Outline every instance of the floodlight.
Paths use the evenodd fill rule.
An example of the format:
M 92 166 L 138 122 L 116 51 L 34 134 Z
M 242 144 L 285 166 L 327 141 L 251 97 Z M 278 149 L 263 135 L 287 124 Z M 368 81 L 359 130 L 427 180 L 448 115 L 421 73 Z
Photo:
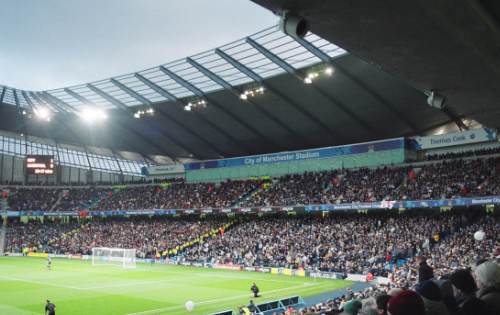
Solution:
M 240 99 L 245 100 L 247 100 L 248 97 L 247 97 L 246 93 L 242 93 L 240 96 Z
M 84 108 L 78 115 L 86 122 L 90 124 L 97 121 L 102 121 L 107 119 L 108 117 L 106 113 L 102 110 L 100 109 L 88 108 Z
M 37 107 L 39 108 L 35 108 L 34 111 L 36 117 L 41 120 L 50 121 L 51 113 L 49 109 L 45 107 Z
M 325 72 L 325 74 L 329 75 L 329 76 L 333 74 L 334 73 L 334 69 L 331 67 L 327 67 L 324 72 Z
M 304 77 L 304 83 L 307 84 L 312 84 L 312 79 L 310 77 L 306 77 L 305 79 Z

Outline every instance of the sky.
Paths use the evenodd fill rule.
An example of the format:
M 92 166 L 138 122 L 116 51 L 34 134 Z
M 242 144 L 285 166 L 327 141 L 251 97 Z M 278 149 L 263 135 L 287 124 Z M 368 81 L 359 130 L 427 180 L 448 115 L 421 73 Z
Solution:
M 270 12 L 248 0 L 0 0 L 0 84 L 26 90 L 47 90 L 85 83 L 140 70 L 189 56 L 236 40 L 276 24 L 278 19 Z

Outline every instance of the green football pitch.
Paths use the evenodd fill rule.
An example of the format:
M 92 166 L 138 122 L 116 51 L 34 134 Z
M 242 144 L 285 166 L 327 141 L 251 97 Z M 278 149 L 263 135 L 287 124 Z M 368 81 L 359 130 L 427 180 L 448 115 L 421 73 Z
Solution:
M 116 314 L 122 315 L 187 314 L 184 305 L 186 301 L 192 300 L 196 308 L 188 314 L 207 314 L 230 309 L 237 310 L 239 305 L 247 304 L 252 297 L 250 290 L 251 283 L 256 282 L 263 295 L 256 300 L 257 303 L 297 295 L 305 297 L 333 291 L 353 284 L 348 281 L 310 278 L 250 272 L 232 271 L 181 266 L 138 264 L 136 269 L 125 270 L 114 266 L 100 266 L 92 267 L 89 261 L 53 259 L 52 271 L 47 270 L 46 259 L 26 257 L 0 257 L 0 314 L 5 315 L 44 314 L 45 299 L 53 301 L 56 306 L 56 315 L 67 315 Z

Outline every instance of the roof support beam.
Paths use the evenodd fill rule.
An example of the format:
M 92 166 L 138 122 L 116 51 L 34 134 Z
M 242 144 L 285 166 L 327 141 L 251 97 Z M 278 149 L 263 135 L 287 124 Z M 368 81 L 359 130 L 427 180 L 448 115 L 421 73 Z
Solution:
M 29 92 L 29 94 L 38 104 L 38 106 L 43 106 L 47 107 L 52 110 L 56 109 L 62 113 L 63 113 L 67 112 L 55 104 L 49 102 L 43 98 L 38 94 L 34 92 Z
M 173 72 L 162 65 L 162 66 L 159 67 L 160 71 L 161 71 L 172 79 L 177 83 L 179 84 L 190 91 L 197 96 L 200 97 L 204 95 L 204 93 L 199 89 L 184 79 Z
M 372 96 L 379 103 L 385 107 L 400 120 L 410 127 L 411 130 L 417 134 L 419 134 L 418 128 L 408 119 L 398 111 L 396 110 L 396 106 L 392 104 L 381 96 L 381 95 L 353 76 L 331 58 L 330 56 L 314 45 L 306 40 L 301 38 L 296 38 L 294 39 L 306 49 L 325 63 L 330 65 L 334 67 L 338 71 L 352 82 Z
M 252 70 L 242 64 L 229 55 L 218 48 L 214 50 L 216 54 L 234 67 L 239 71 L 243 73 L 250 78 L 256 82 L 258 82 L 263 85 L 263 78 L 256 73 Z M 281 117 L 278 117 L 270 112 L 266 110 L 267 116 L 269 118 L 273 117 L 273 121 L 277 123 L 291 134 L 300 139 L 307 145 L 311 145 L 311 143 L 301 135 L 291 128 L 285 123 L 280 120 Z M 275 93 L 276 91 L 269 87 L 265 86 L 266 89 L 270 91 Z
M 20 108 L 21 108 L 19 100 L 17 93 L 17 91 L 18 90 L 14 89 L 13 92 L 15 103 L 15 104 L 17 108 L 18 112 L 20 112 Z
M 214 147 L 214 145 L 195 133 L 195 132 L 188 128 L 183 124 L 178 121 L 172 117 L 167 115 L 162 111 L 161 112 L 168 118 L 190 134 L 204 143 L 218 154 L 221 155 L 225 155 L 220 151 Z M 107 100 L 111 103 L 129 112 L 131 111 L 131 109 L 110 95 L 93 86 L 89 84 L 89 88 L 90 88 L 99 95 Z M 189 149 L 180 142 L 175 140 L 171 137 L 168 139 L 191 154 L 195 153 L 190 149 Z
M 462 119 L 457 115 L 449 108 L 447 107 L 445 107 L 440 110 L 453 121 L 459 129 L 461 131 L 467 130 L 469 129 L 468 126 L 466 126 Z
M 46 94 L 42 93 L 37 93 L 36 95 L 47 104 L 48 104 L 52 107 L 57 109 L 59 112 L 67 114 L 69 113 L 66 108 L 65 109 L 62 105 L 55 101 L 50 99 Z
M 7 88 L 4 86 L 2 90 L 2 93 L 0 95 L 0 103 L 3 103 L 4 98 L 6 91 Z
M 130 108 L 112 96 L 101 90 L 90 83 L 86 85 L 86 86 L 95 93 L 97 94 L 118 108 L 124 111 L 129 113 L 131 112 Z
M 77 110 L 71 105 L 67 103 L 47 92 L 42 92 L 42 95 L 63 107 L 73 112 L 77 112 Z
M 125 92 L 130 96 L 134 98 L 143 104 L 151 106 L 149 105 L 153 104 L 147 99 L 143 96 L 137 93 L 130 88 L 126 86 L 120 82 L 115 79 L 111 78 L 110 81 L 116 86 Z
M 165 152 L 164 148 L 159 146 L 155 143 L 151 141 L 146 137 L 139 133 L 136 129 L 131 126 L 128 128 L 122 127 L 119 123 L 115 125 L 121 129 L 127 132 L 131 132 L 134 135 L 141 139 L 150 144 L 161 152 Z M 69 89 L 65 89 L 66 94 L 67 93 L 84 104 L 91 104 L 93 103 L 81 95 Z M 173 139 L 170 137 L 164 135 L 168 140 L 177 145 L 178 145 L 177 141 Z M 181 146 L 179 146 L 183 149 L 189 152 L 191 152 L 185 148 Z M 172 154 L 168 155 L 173 159 L 174 159 Z M 139 149 L 136 151 L 142 154 Z M 120 110 L 122 109 L 120 106 Z
M 232 86 L 226 81 L 197 62 L 190 58 L 185 59 L 189 64 L 195 68 L 210 79 L 232 93 L 238 100 L 242 100 L 240 98 L 241 92 Z M 226 109 L 212 98 L 207 95 L 205 97 L 220 110 L 237 122 L 246 128 L 254 134 L 259 137 L 264 141 L 270 144 L 276 145 L 280 147 L 282 146 L 273 140 L 267 137 L 262 133 L 255 128 L 250 125 L 245 121 L 241 119 L 234 114 L 230 111 Z M 258 106 L 256 106 L 266 117 L 268 115 Z
M 135 72 L 134 76 L 143 83 L 150 88 L 170 101 L 174 101 L 177 100 L 176 96 L 175 96 L 166 90 L 155 83 L 146 78 L 140 74 Z
M 292 75 L 296 78 L 302 83 L 304 78 L 300 75 L 299 75 L 295 68 L 287 62 L 281 58 L 270 51 L 266 48 L 249 37 L 247 37 L 246 42 L 274 63 L 276 64 L 288 73 Z M 338 132 L 334 131 L 331 127 L 323 123 L 318 119 L 314 117 L 315 121 L 324 129 L 330 133 L 335 139 L 338 139 Z
M 204 92 L 199 89 L 195 86 L 179 76 L 170 70 L 163 66 L 160 66 L 160 70 L 176 82 L 190 91 L 198 97 L 205 97 Z M 206 123 L 212 128 L 216 130 L 223 135 L 228 139 L 235 145 L 240 148 L 243 149 L 243 153 L 247 154 L 251 152 L 247 147 L 243 147 L 233 136 L 223 129 L 216 124 L 206 118 L 201 114 L 195 111 L 197 117 L 204 121 Z M 221 108 L 213 99 L 210 103 L 215 107 L 221 110 Z
M 121 89 L 129 95 L 137 100 L 142 103 L 151 106 L 152 104 L 151 102 L 142 96 L 133 91 L 129 88 L 125 86 L 121 83 L 114 79 L 110 79 L 113 84 Z M 196 138 L 203 142 L 218 154 L 223 155 L 222 152 L 217 149 L 214 144 L 210 143 L 205 139 L 200 136 L 190 129 L 186 127 L 178 121 L 172 117 L 165 114 L 163 115 L 173 121 L 185 130 Z M 113 99 L 111 96 L 106 94 L 107 93 L 101 92 L 108 96 L 107 100 L 111 102 L 110 96 Z M 183 148 L 187 151 L 191 153 L 191 151 L 184 147 Z
M 30 107 L 33 111 L 35 107 L 34 104 L 30 98 L 29 98 L 27 93 L 25 92 L 27 91 L 22 91 L 22 94 L 24 98 Z

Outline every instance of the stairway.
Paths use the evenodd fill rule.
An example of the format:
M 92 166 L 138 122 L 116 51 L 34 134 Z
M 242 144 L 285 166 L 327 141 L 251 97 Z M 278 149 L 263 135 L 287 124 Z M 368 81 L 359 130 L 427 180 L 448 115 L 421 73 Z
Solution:
M 58 198 L 54 204 L 50 207 L 49 211 L 54 211 L 56 208 L 60 203 L 63 197 L 63 192 L 62 190 L 59 194 Z

